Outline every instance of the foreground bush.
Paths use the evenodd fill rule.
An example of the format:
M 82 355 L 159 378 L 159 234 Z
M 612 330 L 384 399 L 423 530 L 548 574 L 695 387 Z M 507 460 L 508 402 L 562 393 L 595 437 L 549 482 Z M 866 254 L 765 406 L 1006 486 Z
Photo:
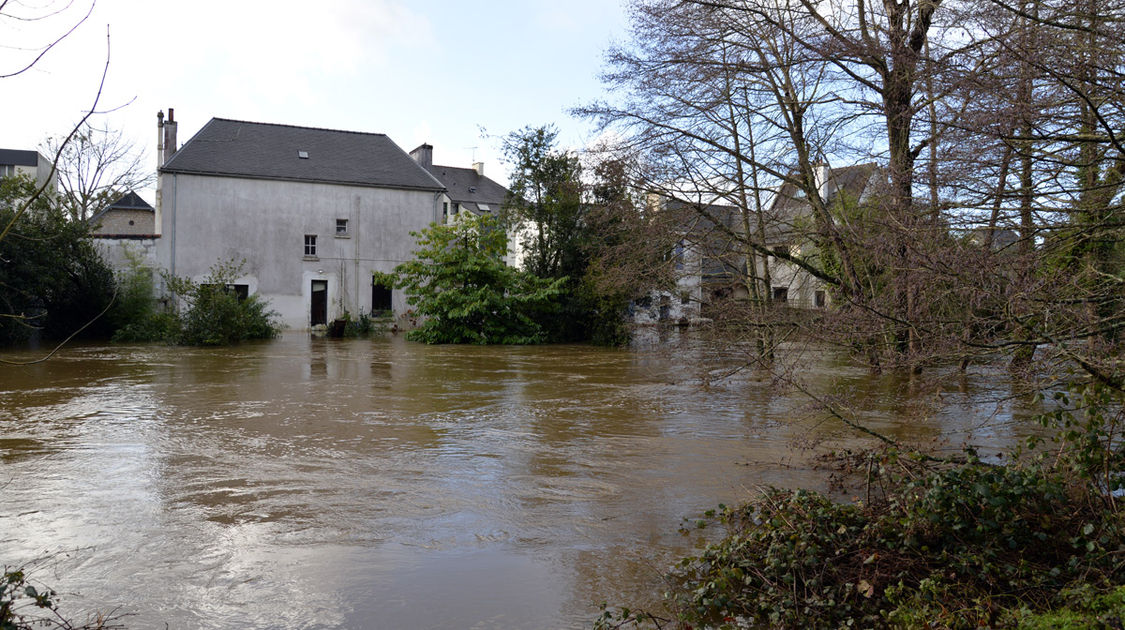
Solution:
M 624 610 L 608 612 L 597 622 L 602 629 L 626 626 L 745 628 L 977 628 L 1016 627 L 1039 628 L 1120 627 L 1125 603 L 1122 571 L 1125 566 L 1125 529 L 1116 494 L 1121 478 L 1119 435 L 1121 409 L 1104 387 L 1090 386 L 1076 393 L 1079 412 L 1053 412 L 1046 417 L 1058 421 L 1057 446 L 1048 457 L 1007 465 L 987 465 L 971 455 L 964 463 L 935 465 L 919 457 L 884 452 L 873 469 L 901 471 L 868 478 L 868 500 L 844 505 L 815 492 L 771 489 L 739 508 L 724 508 L 709 518 L 722 528 L 722 538 L 695 557 L 685 558 L 670 577 L 669 608 L 675 611 L 675 620 Z
M 30 582 L 24 570 L 4 568 L 0 576 L 0 630 L 30 630 L 34 628 L 56 628 L 62 630 L 103 630 L 118 629 L 123 627 L 115 622 L 115 617 L 98 614 L 85 623 L 81 623 L 68 619 L 59 611 L 56 592 L 48 588 L 36 586 Z

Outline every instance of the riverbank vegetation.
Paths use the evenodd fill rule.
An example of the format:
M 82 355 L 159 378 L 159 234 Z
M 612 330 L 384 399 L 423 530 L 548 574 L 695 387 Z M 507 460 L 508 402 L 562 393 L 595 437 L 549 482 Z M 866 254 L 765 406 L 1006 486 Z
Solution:
M 87 237 L 88 229 L 85 223 L 70 221 L 61 209 L 44 197 L 36 197 L 36 183 L 26 175 L 0 178 L 0 229 L 10 228 L 0 241 L 0 345 L 23 343 L 36 334 L 52 339 L 63 339 L 78 331 L 90 336 L 107 337 L 110 332 L 105 321 L 99 321 L 99 315 L 108 309 L 113 301 L 115 289 L 113 274 Z M 17 207 L 27 201 L 29 205 L 17 221 Z
M 398 265 L 395 270 L 396 286 L 406 291 L 409 303 L 422 318 L 418 327 L 406 334 L 409 339 L 429 343 L 517 344 L 542 343 L 547 337 L 541 319 L 556 308 L 556 301 L 561 293 L 562 279 L 545 279 L 506 265 L 503 260 L 508 239 L 501 223 L 490 217 L 466 217 L 448 225 L 433 225 L 416 236 L 419 240 L 414 260 Z
M 234 260 L 215 263 L 202 283 L 166 274 L 162 277 L 176 305 L 164 306 L 156 302 L 150 270 L 136 266 L 123 274 L 119 281 L 124 290 L 122 309 L 126 312 L 119 321 L 123 324 L 113 335 L 113 340 L 123 342 L 145 342 L 158 341 L 182 345 L 213 346 L 234 344 L 243 341 L 275 338 L 280 331 L 275 314 L 258 294 L 239 294 L 234 283 L 242 275 L 243 263 Z
M 1122 557 L 1125 552 L 1125 520 L 1119 501 L 1124 482 L 1119 428 L 1125 416 L 1103 385 L 1094 384 L 1057 397 L 1058 408 L 1039 419 L 1057 431 L 1049 441 L 1032 440 L 1028 450 L 1006 463 L 981 461 L 971 449 L 964 458 L 941 460 L 891 448 L 865 453 L 842 453 L 834 458 L 857 482 L 852 500 L 844 503 L 812 491 L 767 489 L 743 505 L 711 511 L 694 526 L 719 528 L 720 538 L 674 568 L 668 577 L 667 614 L 618 608 L 605 612 L 596 627 L 719 628 L 1116 628 L 1125 617 L 1125 586 Z
M 30 630 L 34 628 L 56 628 L 60 630 L 106 630 L 123 628 L 112 615 L 97 614 L 87 622 L 82 623 L 69 619 L 59 610 L 58 593 L 47 587 L 34 584 L 23 569 L 10 569 L 4 566 L 0 576 L 0 630 Z
M 626 313 L 632 300 L 642 297 L 649 289 L 673 282 L 669 267 L 662 262 L 675 237 L 660 221 L 645 216 L 626 170 L 614 161 L 597 162 L 587 178 L 577 155 L 557 148 L 557 131 L 552 126 L 526 127 L 506 136 L 503 150 L 512 166 L 510 194 L 499 215 L 478 217 L 459 215 L 450 225 L 435 225 L 420 234 L 414 261 L 398 265 L 395 285 L 405 291 L 415 314 L 424 316 L 418 329 L 408 334 L 411 339 L 432 343 L 486 343 L 515 344 L 587 341 L 602 345 L 625 345 L 630 338 Z
M 1124 4 L 1118 0 L 1071 0 L 871 2 L 632 0 L 632 39 L 610 51 L 605 76 L 609 97 L 578 109 L 616 139 L 605 155 L 628 166 L 630 180 L 647 193 L 677 200 L 711 230 L 702 236 L 683 231 L 689 245 L 736 271 L 703 285 L 701 301 L 729 342 L 748 349 L 747 366 L 796 380 L 774 351 L 793 338 L 841 348 L 873 370 L 918 373 L 940 366 L 1003 363 L 1021 377 L 1028 395 L 1046 395 L 1052 409 L 1044 418 L 1062 442 L 1041 445 L 1002 465 L 977 460 L 936 462 L 902 454 L 872 462 L 885 470 L 861 501 L 838 503 L 812 493 L 771 490 L 715 517 L 725 537 L 681 566 L 673 581 L 668 622 L 621 610 L 601 620 L 606 627 L 634 623 L 683 627 L 1045 627 L 1067 617 L 1120 628 L 1125 542 L 1119 508 L 1122 408 L 1125 404 L 1125 173 Z M 795 305 L 793 296 L 813 288 L 824 295 Z M 861 172 L 871 177 L 862 188 L 849 178 Z M 716 234 L 727 247 L 708 252 Z M 860 419 L 844 418 L 870 435 Z

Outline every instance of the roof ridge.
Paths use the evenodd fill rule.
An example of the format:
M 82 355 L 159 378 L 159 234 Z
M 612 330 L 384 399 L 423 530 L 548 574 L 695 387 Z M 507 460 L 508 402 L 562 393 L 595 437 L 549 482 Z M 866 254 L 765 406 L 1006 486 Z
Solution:
M 263 126 L 277 127 L 315 131 L 319 131 L 357 135 L 390 137 L 385 133 L 379 132 L 369 132 L 332 128 L 290 124 L 253 121 L 228 118 L 218 117 L 212 117 L 210 121 L 218 121 Z

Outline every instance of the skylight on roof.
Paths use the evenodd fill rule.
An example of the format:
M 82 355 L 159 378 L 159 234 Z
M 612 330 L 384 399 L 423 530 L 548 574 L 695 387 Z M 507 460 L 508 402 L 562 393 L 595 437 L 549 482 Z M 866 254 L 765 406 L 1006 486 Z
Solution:
M 484 212 L 490 212 L 490 208 L 488 204 L 481 203 L 477 205 L 479 209 Z
M 307 151 L 306 151 L 300 150 L 302 151 L 298 151 L 298 158 L 301 159 L 309 159 L 309 155 Z

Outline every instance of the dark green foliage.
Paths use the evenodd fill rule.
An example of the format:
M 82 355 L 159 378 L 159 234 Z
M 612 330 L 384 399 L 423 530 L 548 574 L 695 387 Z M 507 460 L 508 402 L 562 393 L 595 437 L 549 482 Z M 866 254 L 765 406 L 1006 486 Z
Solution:
M 679 582 L 675 603 L 684 623 L 730 627 L 737 618 L 757 627 L 808 628 L 869 627 L 937 627 L 948 628 L 1015 627 L 1019 611 L 1041 611 L 1064 603 L 1060 595 L 1082 583 L 1102 591 L 1120 580 L 1117 556 L 1125 550 L 1121 519 L 1054 468 L 991 466 L 974 461 L 913 480 L 894 479 L 885 497 L 868 505 L 840 504 L 814 492 L 771 490 L 742 508 L 724 510 L 718 518 L 727 535 L 697 557 L 685 559 L 676 577 Z
M 97 316 L 110 304 L 114 294 L 113 275 L 88 238 L 86 223 L 70 221 L 45 197 L 39 197 L 14 223 L 12 229 L 0 242 L 0 346 L 27 340 L 36 329 L 50 339 L 63 339 L 90 323 L 82 333 L 87 336 L 109 336 L 109 323 Z M 11 223 L 22 200 L 31 198 L 35 189 L 34 181 L 25 176 L 0 178 L 0 230 Z
M 105 630 L 122 627 L 114 622 L 112 617 L 97 615 L 85 624 L 80 624 L 70 621 L 59 612 L 57 600 L 58 593 L 48 588 L 37 587 L 29 581 L 23 569 L 9 569 L 5 567 L 0 577 L 0 630 L 30 630 L 34 628 L 57 628 L 67 630 Z
M 358 317 L 354 317 L 349 313 L 345 313 L 343 317 L 345 324 L 343 331 L 343 336 L 351 338 L 364 337 L 386 332 L 387 328 L 385 317 L 378 320 L 365 313 L 361 313 Z
M 622 161 L 608 160 L 594 166 L 592 186 L 583 185 L 581 164 L 575 155 L 556 148 L 557 132 L 552 126 L 526 127 L 507 136 L 503 149 L 512 166 L 511 194 L 505 206 L 505 219 L 509 225 L 523 226 L 527 233 L 522 244 L 526 250 L 526 269 L 541 278 L 564 279 L 562 298 L 554 308 L 534 314 L 550 341 L 591 341 L 600 345 L 624 345 L 631 335 L 624 319 L 629 301 L 652 288 L 651 278 L 638 271 L 639 265 L 651 270 L 651 257 L 645 254 L 647 247 L 659 240 L 642 237 L 643 219 L 630 198 L 632 187 Z
M 268 305 L 257 293 L 241 299 L 230 286 L 242 273 L 242 263 L 227 261 L 214 265 L 203 283 L 196 283 L 188 279 L 164 275 L 169 290 L 179 299 L 181 309 L 178 313 L 157 308 L 154 300 L 151 280 L 144 269 L 135 269 L 123 275 L 122 285 L 130 296 L 128 303 L 135 305 L 128 310 L 132 318 L 114 334 L 113 341 L 128 342 L 143 342 L 160 341 L 177 344 L 210 346 L 229 345 L 248 340 L 275 338 L 280 329 L 275 321 L 276 313 L 268 309 Z
M 396 285 L 408 293 L 408 301 L 424 319 L 420 327 L 410 332 L 407 338 L 427 343 L 526 344 L 543 342 L 547 338 L 536 316 L 550 313 L 566 279 L 542 279 L 507 266 L 501 259 L 506 250 L 506 235 L 498 221 L 489 217 L 463 219 L 449 226 L 433 225 L 416 236 L 419 241 L 414 260 L 395 267 Z
M 584 242 L 589 236 L 584 229 L 585 205 L 582 201 L 581 167 L 577 157 L 555 148 L 558 131 L 550 126 L 528 127 L 509 134 L 504 143 L 504 153 L 513 166 L 509 196 L 504 209 L 511 223 L 527 222 L 533 233 L 524 245 L 528 251 L 527 270 L 542 278 L 581 277 L 585 269 Z
M 138 257 L 126 252 L 130 264 L 126 270 L 120 271 L 117 275 L 118 296 L 115 304 L 108 316 L 114 330 L 112 340 L 116 342 L 148 342 L 155 341 L 174 342 L 178 324 L 175 314 L 158 308 L 156 300 L 152 271 L 144 267 Z
M 182 303 L 176 342 L 185 345 L 228 345 L 247 340 L 270 339 L 277 336 L 279 329 L 274 320 L 276 314 L 268 309 L 268 304 L 256 294 L 241 299 L 231 288 L 232 283 L 242 274 L 242 263 L 227 260 L 213 266 L 204 282 L 196 283 L 184 278 L 164 277 L 170 289 Z
M 21 605 L 33 607 L 39 609 L 54 610 L 57 606 L 52 599 L 56 594 L 52 591 L 46 589 L 41 592 L 34 586 L 29 584 L 23 571 L 19 570 L 5 571 L 0 578 L 0 630 L 16 630 L 32 627 L 21 612 Z
M 1056 396 L 1057 410 L 1042 416 L 1042 422 L 1057 429 L 1053 439 L 1057 447 L 1040 456 L 1018 458 L 1007 465 L 986 465 L 970 451 L 967 460 L 956 464 L 892 451 L 868 455 L 859 469 L 867 470 L 867 503 L 841 504 L 815 492 L 771 489 L 742 507 L 709 513 L 703 523 L 718 523 L 724 536 L 697 556 L 684 559 L 672 576 L 671 606 L 681 627 L 857 628 L 1116 627 L 1124 609 L 1125 525 L 1116 494 L 1122 478 L 1120 389 L 1094 381 Z M 643 626 L 657 622 L 648 614 L 621 610 L 604 614 L 599 627 Z

